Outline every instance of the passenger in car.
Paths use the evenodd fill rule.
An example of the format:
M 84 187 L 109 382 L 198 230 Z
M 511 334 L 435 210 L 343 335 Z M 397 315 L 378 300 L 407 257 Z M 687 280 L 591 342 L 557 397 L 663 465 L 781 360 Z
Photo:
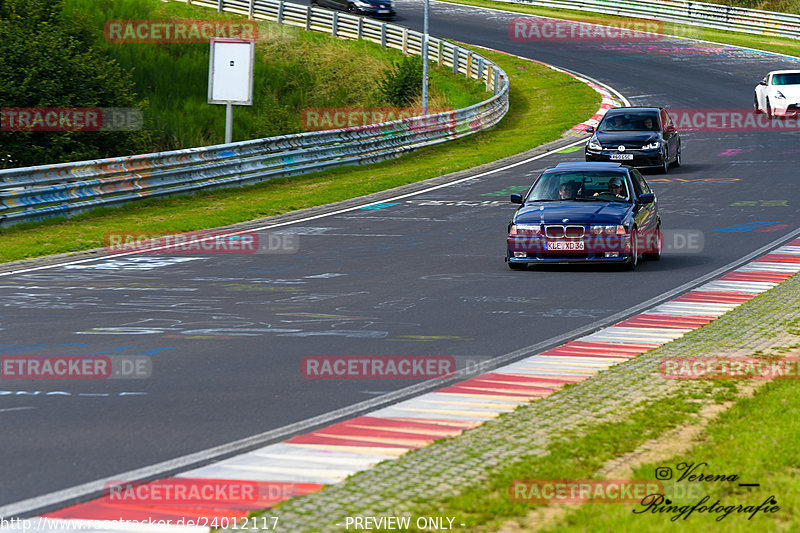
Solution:
M 559 199 L 563 200 L 570 199 L 575 199 L 575 188 L 571 182 L 565 182 L 560 185 L 558 191 Z

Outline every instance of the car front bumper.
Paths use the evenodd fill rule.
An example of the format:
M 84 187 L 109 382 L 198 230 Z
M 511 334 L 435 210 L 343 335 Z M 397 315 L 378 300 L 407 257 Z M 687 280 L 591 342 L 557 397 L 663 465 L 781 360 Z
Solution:
M 661 150 L 629 150 L 622 152 L 610 149 L 596 150 L 589 150 L 588 147 L 585 151 L 585 157 L 587 162 L 612 162 L 639 167 L 658 167 L 663 166 L 664 160 Z M 631 159 L 612 159 L 612 155 L 621 155 L 623 154 L 632 155 Z
M 358 12 L 361 14 L 373 17 L 384 17 L 388 18 L 393 17 L 396 15 L 394 8 L 389 7 L 385 8 L 375 7 L 357 7 Z

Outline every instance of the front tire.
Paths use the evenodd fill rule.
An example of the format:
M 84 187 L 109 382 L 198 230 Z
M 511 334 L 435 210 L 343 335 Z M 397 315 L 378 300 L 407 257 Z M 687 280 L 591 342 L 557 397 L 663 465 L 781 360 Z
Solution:
M 759 104 L 757 95 L 754 95 L 754 111 L 756 115 L 761 114 L 761 110 Z
M 767 97 L 766 104 L 766 112 L 767 118 L 771 119 L 773 118 L 773 114 L 769 101 L 769 100 Z
M 665 151 L 663 155 L 663 161 L 661 169 L 660 169 L 663 174 L 667 174 L 669 170 L 670 165 L 668 157 L 668 153 Z
M 680 167 L 682 163 L 681 154 L 681 145 L 679 142 L 677 149 L 676 157 L 674 163 L 673 161 L 673 166 L 676 168 Z

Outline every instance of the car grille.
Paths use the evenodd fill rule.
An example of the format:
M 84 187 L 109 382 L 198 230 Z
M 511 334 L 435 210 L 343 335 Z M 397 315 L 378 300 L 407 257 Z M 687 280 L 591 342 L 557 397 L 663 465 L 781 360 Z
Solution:
M 548 238 L 553 238 L 557 239 L 561 238 L 576 239 L 583 238 L 586 229 L 582 226 L 572 225 L 565 226 L 559 225 L 547 225 L 545 228 L 545 236 Z

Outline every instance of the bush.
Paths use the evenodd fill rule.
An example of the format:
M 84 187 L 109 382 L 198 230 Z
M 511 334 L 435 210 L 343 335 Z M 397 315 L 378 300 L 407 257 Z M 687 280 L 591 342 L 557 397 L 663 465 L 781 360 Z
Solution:
M 383 78 L 379 80 L 379 89 L 382 96 L 393 106 L 401 107 L 411 104 L 416 97 L 421 94 L 423 66 L 421 56 L 408 56 L 393 63 L 392 67 L 384 71 Z
M 129 73 L 95 47 L 100 30 L 87 18 L 77 12 L 65 10 L 63 0 L 0 0 L 0 106 L 29 108 L 48 107 L 140 107 L 144 105 L 135 94 L 133 81 Z M 145 132 L 110 131 L 106 132 L 82 131 L 0 131 L 1 165 L 13 167 L 115 156 L 142 151 L 147 147 Z

